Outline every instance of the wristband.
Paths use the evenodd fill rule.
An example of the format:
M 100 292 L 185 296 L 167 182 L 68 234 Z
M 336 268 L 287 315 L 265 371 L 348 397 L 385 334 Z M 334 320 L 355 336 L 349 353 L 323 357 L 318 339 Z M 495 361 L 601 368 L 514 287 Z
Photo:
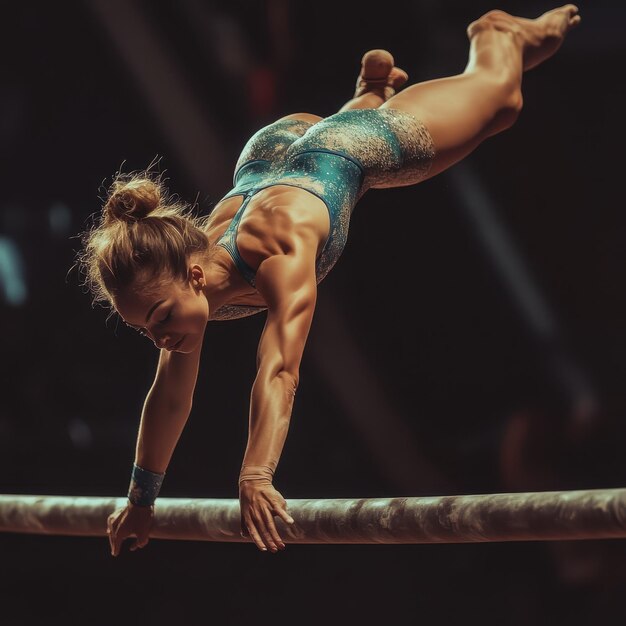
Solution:
M 144 469 L 133 463 L 133 466 L 128 493 L 128 499 L 132 504 L 145 507 L 150 506 L 155 502 L 161 487 L 165 473 L 155 473 Z
M 264 480 L 271 484 L 272 483 L 274 471 L 268 466 L 255 466 L 243 465 L 241 469 L 239 480 L 239 485 L 246 480 Z

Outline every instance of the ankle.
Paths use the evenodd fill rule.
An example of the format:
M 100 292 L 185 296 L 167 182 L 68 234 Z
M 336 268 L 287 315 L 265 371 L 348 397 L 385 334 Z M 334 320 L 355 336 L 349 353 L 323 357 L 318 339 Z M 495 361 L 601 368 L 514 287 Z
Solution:
M 468 25 L 466 32 L 470 40 L 484 32 L 495 31 L 515 36 L 521 35 L 523 29 L 516 20 L 512 19 L 510 15 L 501 10 L 493 10 L 486 13 Z

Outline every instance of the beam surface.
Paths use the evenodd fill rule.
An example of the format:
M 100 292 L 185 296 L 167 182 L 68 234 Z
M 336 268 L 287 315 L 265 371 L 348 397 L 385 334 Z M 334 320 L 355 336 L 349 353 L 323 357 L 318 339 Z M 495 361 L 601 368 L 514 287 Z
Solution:
M 301 499 L 288 500 L 288 510 L 296 522 L 289 527 L 277 518 L 276 523 L 284 542 L 295 544 L 411 544 L 603 539 L 626 538 L 626 489 L 599 489 L 593 490 L 443 496 L 313 500 Z M 126 505 L 126 498 L 34 495 L 0 495 L 0 532 L 84 536 L 105 536 L 107 515 Z M 239 501 L 230 499 L 163 498 L 157 500 L 151 538 L 225 542 L 251 542 L 240 535 Z

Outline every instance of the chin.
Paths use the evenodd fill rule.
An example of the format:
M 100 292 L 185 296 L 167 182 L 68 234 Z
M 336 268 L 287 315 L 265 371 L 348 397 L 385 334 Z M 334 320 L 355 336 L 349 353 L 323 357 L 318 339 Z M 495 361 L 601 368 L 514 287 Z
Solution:
M 187 354 L 194 352 L 198 348 L 198 344 L 202 342 L 199 340 L 197 335 L 186 335 L 183 340 L 180 346 L 173 351 L 178 353 Z

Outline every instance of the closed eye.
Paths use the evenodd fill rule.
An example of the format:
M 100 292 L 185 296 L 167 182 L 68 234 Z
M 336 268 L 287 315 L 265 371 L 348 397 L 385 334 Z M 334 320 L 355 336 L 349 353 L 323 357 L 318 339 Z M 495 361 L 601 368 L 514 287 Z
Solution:
M 168 312 L 167 316 L 163 319 L 161 321 L 160 319 L 158 323 L 162 325 L 169 321 L 171 318 L 172 314 L 170 309 Z

